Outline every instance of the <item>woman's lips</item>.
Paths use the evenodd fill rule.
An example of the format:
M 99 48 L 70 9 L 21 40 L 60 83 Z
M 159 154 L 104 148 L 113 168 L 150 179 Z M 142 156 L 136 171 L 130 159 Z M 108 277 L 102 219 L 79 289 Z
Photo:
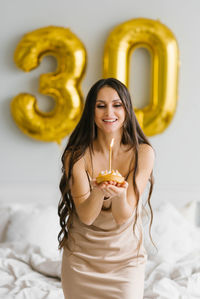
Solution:
M 103 121 L 108 123 L 112 123 L 117 121 L 116 117 L 115 119 L 103 119 Z

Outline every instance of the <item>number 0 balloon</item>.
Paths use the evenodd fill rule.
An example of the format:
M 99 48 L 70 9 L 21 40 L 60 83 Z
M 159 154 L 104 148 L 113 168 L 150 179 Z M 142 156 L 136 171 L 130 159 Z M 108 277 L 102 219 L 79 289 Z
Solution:
M 165 130 L 171 121 L 175 112 L 177 101 L 178 69 L 179 65 L 179 58 L 178 47 L 174 34 L 165 26 L 158 21 L 142 18 L 131 20 L 117 26 L 110 34 L 105 44 L 103 74 L 105 78 L 110 77 L 114 77 L 118 79 L 128 86 L 129 80 L 129 73 L 130 57 L 134 50 L 139 47 L 145 47 L 150 51 L 152 59 L 152 89 L 149 105 L 141 109 L 134 109 L 139 122 L 146 135 L 151 136 L 160 133 Z
M 40 77 L 40 92 L 45 95 L 52 96 L 55 100 L 56 104 L 54 109 L 47 113 L 40 111 L 35 97 L 26 93 L 22 93 L 16 96 L 11 103 L 11 112 L 16 123 L 23 132 L 31 137 L 44 141 L 56 141 L 60 143 L 62 139 L 73 130 L 81 115 L 83 104 L 82 96 L 79 85 L 85 71 L 86 57 L 86 51 L 81 41 L 68 29 L 60 27 L 52 26 L 36 30 L 25 35 L 19 43 L 16 49 L 14 57 L 16 63 L 18 67 L 27 72 L 37 67 L 42 59 L 46 55 L 52 55 L 56 57 L 57 61 L 57 69 L 54 73 L 42 74 Z
M 57 141 L 58 143 L 74 129 L 82 113 L 83 103 L 80 83 L 84 75 L 86 64 L 86 51 L 81 41 L 68 29 L 61 27 L 50 26 L 36 30 L 25 35 L 19 43 L 16 49 L 14 58 L 18 67 L 27 72 L 37 67 L 42 59 L 46 55 L 52 55 L 56 57 L 58 65 L 55 72 L 41 75 L 39 91 L 43 94 L 54 97 L 56 105 L 54 109 L 47 113 L 40 111 L 35 97 L 27 93 L 22 93 L 16 96 L 11 103 L 11 112 L 16 123 L 24 133 L 36 139 L 46 141 Z M 129 75 L 130 57 L 134 50 L 139 47 L 146 47 L 149 51 L 151 55 L 152 65 L 152 84 L 150 101 L 148 105 L 141 109 L 134 108 L 136 115 L 141 126 L 147 136 L 155 135 L 164 131 L 170 123 L 175 113 L 177 102 L 178 70 L 179 64 L 179 53 L 176 39 L 172 32 L 164 25 L 158 21 L 142 18 L 138 18 L 126 22 L 117 26 L 109 35 L 105 45 L 103 65 L 103 77 L 114 77 L 118 79 L 128 86 L 129 84 Z

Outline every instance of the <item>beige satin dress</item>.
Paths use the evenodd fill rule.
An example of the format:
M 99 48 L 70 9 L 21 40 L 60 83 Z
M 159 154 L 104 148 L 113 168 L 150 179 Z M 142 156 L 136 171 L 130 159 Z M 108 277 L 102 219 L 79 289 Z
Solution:
M 139 203 L 139 208 L 137 224 L 135 230 L 135 235 L 133 232 L 133 227 L 135 212 L 123 225 L 117 225 L 113 217 L 111 210 L 102 210 L 92 225 L 86 225 L 81 222 L 75 210 L 73 214 L 72 226 L 69 232 L 69 237 L 63 250 L 62 269 L 61 277 L 63 290 L 66 299 L 143 299 L 144 281 L 145 267 L 147 256 L 143 243 L 143 231 L 141 219 L 141 203 Z

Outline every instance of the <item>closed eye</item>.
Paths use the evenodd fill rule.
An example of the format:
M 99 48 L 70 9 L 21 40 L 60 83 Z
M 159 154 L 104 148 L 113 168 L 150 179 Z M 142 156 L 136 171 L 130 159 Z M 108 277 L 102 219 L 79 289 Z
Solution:
M 105 105 L 98 105 L 95 107 L 100 108 L 105 108 Z
M 113 107 L 118 108 L 123 106 L 123 105 L 119 103 L 120 104 L 113 104 Z M 107 106 L 105 105 L 99 104 L 95 107 L 102 109 L 100 108 L 104 108 Z
M 115 104 L 112 106 L 117 107 L 122 107 L 122 104 Z

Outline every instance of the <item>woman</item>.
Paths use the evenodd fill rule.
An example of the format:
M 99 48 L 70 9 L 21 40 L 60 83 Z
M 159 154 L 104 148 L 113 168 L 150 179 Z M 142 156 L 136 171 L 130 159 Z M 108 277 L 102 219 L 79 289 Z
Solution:
M 82 116 L 77 126 L 71 135 L 62 157 L 63 169 L 63 174 L 60 184 L 62 195 L 58 210 L 60 218 L 61 231 L 58 237 L 60 250 L 63 247 L 62 270 L 61 277 L 64 294 L 66 299 L 139 299 L 143 298 L 145 265 L 147 257 L 143 244 L 141 215 L 141 196 L 148 182 L 151 183 L 148 201 L 151 213 L 151 224 L 152 222 L 152 212 L 150 201 L 153 184 L 154 151 L 141 129 L 137 121 L 132 107 L 130 95 L 125 85 L 113 78 L 99 80 L 93 85 L 88 94 Z M 112 138 L 114 138 L 112 161 L 112 168 L 118 170 L 125 178 L 125 183 L 119 184 L 111 181 L 99 184 L 94 180 L 102 170 L 108 169 L 109 146 Z

